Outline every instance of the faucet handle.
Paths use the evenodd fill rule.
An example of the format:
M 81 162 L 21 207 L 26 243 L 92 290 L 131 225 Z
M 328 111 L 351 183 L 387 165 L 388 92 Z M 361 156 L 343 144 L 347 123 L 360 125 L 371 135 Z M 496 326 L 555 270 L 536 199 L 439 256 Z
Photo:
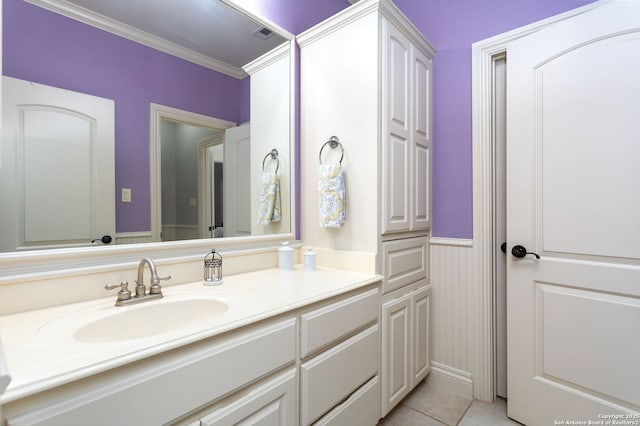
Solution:
M 149 293 L 150 295 L 155 294 L 162 294 L 161 287 L 159 283 L 159 281 L 163 280 L 167 280 L 171 279 L 171 275 L 167 275 L 169 276 L 160 277 L 156 277 L 152 279 L 152 283 L 149 289 Z
M 123 281 L 119 283 L 110 283 L 105 285 L 105 290 L 110 290 L 120 288 L 119 292 L 117 294 L 117 300 L 120 301 L 127 300 L 131 298 L 131 293 L 128 289 L 128 281 Z

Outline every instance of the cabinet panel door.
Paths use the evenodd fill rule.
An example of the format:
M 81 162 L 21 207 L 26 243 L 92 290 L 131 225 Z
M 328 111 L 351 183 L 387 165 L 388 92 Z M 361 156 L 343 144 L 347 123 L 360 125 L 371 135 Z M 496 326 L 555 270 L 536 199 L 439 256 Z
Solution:
M 413 153 L 413 192 L 411 214 L 411 230 L 425 230 L 431 226 L 430 201 L 431 151 L 431 126 L 430 122 L 431 96 L 431 60 L 422 52 L 413 46 L 411 56 L 412 72 L 411 76 L 412 86 L 412 106 L 411 110 L 412 116 L 410 121 Z
M 410 212 L 411 182 L 409 178 L 412 166 L 411 161 L 410 122 L 410 84 L 410 52 L 411 46 L 408 39 L 394 27 L 385 21 L 384 28 L 384 37 L 385 43 L 383 49 L 384 76 L 383 83 L 383 107 L 385 112 L 383 120 L 383 143 L 384 147 L 382 161 L 383 185 L 382 212 L 383 216 L 382 233 L 406 231 L 410 229 L 411 216 Z
M 430 370 L 429 341 L 430 317 L 430 303 L 431 287 L 427 286 L 412 293 L 413 334 L 414 338 L 413 353 L 413 363 L 412 367 L 413 377 L 413 386 L 417 385 L 428 374 Z
M 382 305 L 382 340 L 383 344 L 382 357 L 382 413 L 383 417 L 411 391 L 411 335 L 411 295 L 409 294 L 393 300 Z
M 295 415 L 296 370 L 292 369 L 278 376 L 264 384 L 245 391 L 241 397 L 234 401 L 217 408 L 207 415 L 201 418 L 201 426 L 228 425 L 251 425 L 272 426 L 295 425 Z

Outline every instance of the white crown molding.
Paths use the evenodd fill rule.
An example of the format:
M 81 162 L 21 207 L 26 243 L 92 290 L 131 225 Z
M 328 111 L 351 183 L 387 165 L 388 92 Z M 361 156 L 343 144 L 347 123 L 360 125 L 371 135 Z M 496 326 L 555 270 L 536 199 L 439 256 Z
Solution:
M 244 15 L 249 17 L 257 23 L 270 29 L 275 33 L 286 39 L 291 40 L 295 40 L 295 35 L 284 29 L 284 28 L 270 20 L 260 16 L 254 13 L 250 10 L 246 8 L 241 6 L 241 0 L 219 0 L 220 2 L 225 4 L 229 7 Z
M 267 67 L 273 63 L 283 58 L 290 56 L 290 43 L 287 41 L 282 44 L 276 48 L 267 53 L 242 67 L 247 74 L 252 75 L 261 70 Z
M 186 48 L 123 23 L 64 0 L 24 0 L 27 2 L 67 17 L 138 43 L 179 58 L 207 68 L 238 79 L 248 76 L 242 69 Z
M 394 3 L 388 0 L 380 0 L 380 12 L 397 27 L 406 35 L 414 46 L 418 46 L 429 58 L 433 58 L 436 54 L 436 50 L 425 37 Z
M 436 50 L 426 39 L 408 18 L 389 0 L 360 0 L 338 13 L 313 27 L 297 36 L 297 41 L 300 47 L 306 46 L 327 35 L 340 29 L 354 21 L 373 12 L 378 11 L 386 18 L 395 24 L 410 40 L 414 45 L 419 47 L 428 57 L 432 58 L 435 56 Z
M 299 47 L 304 47 L 326 36 L 369 14 L 378 10 L 379 6 L 380 0 L 361 0 L 355 4 L 346 8 L 329 18 L 296 36 Z

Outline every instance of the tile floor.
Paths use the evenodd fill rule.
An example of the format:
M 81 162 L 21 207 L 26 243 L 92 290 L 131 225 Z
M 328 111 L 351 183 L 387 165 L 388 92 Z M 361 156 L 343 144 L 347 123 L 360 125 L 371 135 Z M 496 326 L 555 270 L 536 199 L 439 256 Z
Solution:
M 382 426 L 473 426 L 521 425 L 507 418 L 506 413 L 506 403 L 505 399 L 499 399 L 493 404 L 480 401 L 473 401 L 462 396 L 429 384 L 429 377 L 419 385 L 390 413 L 377 424 Z

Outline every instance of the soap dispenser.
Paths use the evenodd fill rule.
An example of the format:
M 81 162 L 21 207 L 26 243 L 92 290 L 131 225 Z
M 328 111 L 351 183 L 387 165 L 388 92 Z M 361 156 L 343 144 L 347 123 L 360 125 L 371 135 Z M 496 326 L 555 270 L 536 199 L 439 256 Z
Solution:
M 293 249 L 289 246 L 288 242 L 282 242 L 281 246 L 278 250 L 279 266 L 280 271 L 294 271 L 294 256 Z
M 307 251 L 304 254 L 304 271 L 315 271 L 316 269 L 316 255 L 313 251 L 312 247 L 308 247 Z

